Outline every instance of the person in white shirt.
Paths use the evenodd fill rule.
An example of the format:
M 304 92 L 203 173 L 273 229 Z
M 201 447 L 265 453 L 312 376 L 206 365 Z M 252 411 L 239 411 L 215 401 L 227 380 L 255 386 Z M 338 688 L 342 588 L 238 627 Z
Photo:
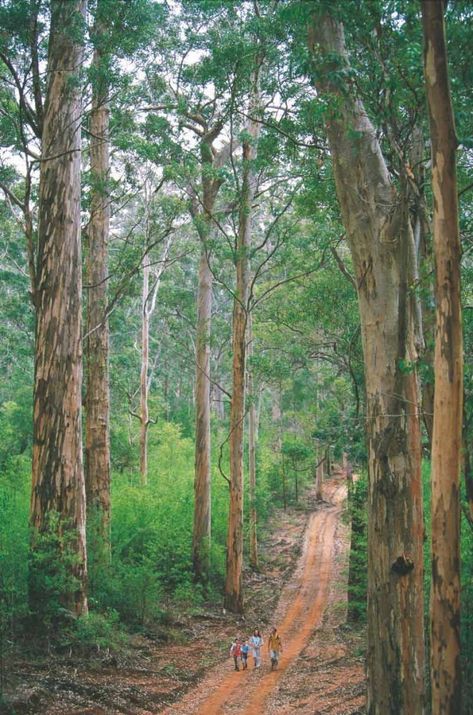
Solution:
M 256 668 L 260 667 L 261 663 L 261 648 L 263 644 L 263 639 L 259 629 L 255 627 L 253 634 L 250 638 L 250 644 L 252 648 L 252 652 L 254 660 L 254 667 Z

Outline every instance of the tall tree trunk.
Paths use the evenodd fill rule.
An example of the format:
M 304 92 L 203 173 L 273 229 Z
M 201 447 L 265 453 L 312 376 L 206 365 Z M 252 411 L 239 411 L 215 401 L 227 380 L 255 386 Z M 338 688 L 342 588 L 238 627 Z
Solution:
M 201 243 L 201 251 L 199 268 L 197 306 L 195 398 L 195 458 L 193 534 L 192 551 L 194 580 L 204 583 L 208 581 L 210 566 L 211 528 L 211 443 L 210 422 L 211 418 L 210 401 L 211 389 L 210 366 L 210 349 L 213 278 L 209 263 L 209 251 L 208 240 L 212 231 L 214 206 L 222 180 L 213 178 L 211 172 L 221 158 L 221 154 L 216 156 L 211 145 L 220 131 L 218 127 L 206 133 L 201 142 L 201 159 L 202 205 L 200 209 L 195 201 L 192 212 Z
M 273 442 L 273 447 L 277 452 L 278 454 L 282 454 L 282 437 L 283 433 L 282 414 L 281 404 L 282 400 L 282 388 L 280 384 L 277 389 L 271 391 L 271 421 L 276 428 L 276 433 Z
M 58 532 L 71 534 L 70 546 L 75 556 L 64 565 L 74 577 L 74 584 L 68 583 L 62 597 L 65 606 L 78 614 L 87 612 L 86 582 L 87 578 L 85 516 L 86 503 L 82 454 L 81 405 L 82 364 L 81 319 L 80 173 L 81 167 L 81 88 L 78 76 L 82 69 L 83 49 L 77 38 L 85 20 L 86 0 L 51 1 L 51 25 L 48 56 L 48 86 L 45 106 L 39 198 L 37 287 L 36 295 L 37 313 L 35 352 L 35 367 L 31 518 L 33 530 L 33 551 L 37 548 L 36 533 L 47 530 L 52 518 L 58 517 Z M 33 611 L 41 582 L 41 569 L 46 567 L 40 561 L 31 572 L 30 597 Z M 62 559 L 64 555 L 58 545 L 57 559 Z
M 94 49 L 93 65 L 96 75 L 93 86 L 92 103 L 90 119 L 91 216 L 88 229 L 87 280 L 88 284 L 87 301 L 87 328 L 86 355 L 87 373 L 85 437 L 85 472 L 88 515 L 92 517 L 95 545 L 100 564 L 109 560 L 110 552 L 110 449 L 109 423 L 110 403 L 109 380 L 109 329 L 107 312 L 108 249 L 110 214 L 110 200 L 108 188 L 110 163 L 109 136 L 109 110 L 107 102 L 108 85 L 104 77 L 106 66 L 99 39 L 98 46 Z M 97 17 L 94 31 L 100 36 L 104 33 L 103 22 Z M 101 11 L 102 6 L 99 2 L 97 12 Z
M 255 188 L 255 178 L 252 164 L 256 155 L 256 145 L 259 134 L 259 123 L 251 119 L 248 123 L 248 137 L 242 142 L 243 168 L 240 203 L 239 222 L 236 250 L 236 287 L 233 311 L 232 342 L 233 363 L 232 368 L 232 394 L 230 414 L 230 437 L 229 441 L 230 461 L 230 494 L 227 545 L 225 596 L 224 601 L 226 609 L 240 614 L 243 610 L 242 576 L 243 556 L 243 455 L 245 399 L 246 330 L 248 311 L 249 270 L 249 252 L 251 244 L 252 216 L 252 206 Z M 259 67 L 254 71 L 252 95 L 250 102 L 250 114 L 257 109 L 259 98 Z
M 427 374 L 422 381 L 422 409 L 423 421 L 427 435 L 429 454 L 431 450 L 433 431 L 434 405 L 434 368 L 435 320 L 435 310 L 433 307 L 433 285 L 428 286 L 429 295 L 428 299 L 422 300 L 422 307 L 423 323 L 425 346 L 422 355 L 422 362 L 427 366 L 428 370 Z M 433 261 L 430 250 L 426 251 L 424 248 L 424 254 L 423 259 L 426 266 L 433 267 Z M 425 246 L 425 236 L 423 242 Z
M 194 489 L 193 556 L 193 572 L 196 581 L 207 582 L 210 565 L 211 525 L 211 470 L 210 403 L 210 340 L 212 297 L 212 275 L 209 267 L 206 244 L 202 242 L 199 269 L 199 280 L 197 304 L 196 359 L 196 385 L 195 390 L 196 412 L 195 472 Z
M 149 361 L 149 335 L 150 315 L 148 302 L 149 300 L 149 290 L 150 256 L 146 255 L 143 262 L 142 305 L 141 346 L 140 396 L 140 410 L 139 414 L 140 422 L 140 481 L 142 486 L 146 486 L 148 482 L 148 432 L 149 428 L 148 383 Z
M 141 354 L 140 389 L 140 410 L 137 416 L 140 422 L 140 481 L 142 486 L 146 486 L 148 482 L 148 439 L 149 425 L 154 422 L 149 415 L 150 364 L 149 357 L 149 343 L 150 321 L 155 310 L 161 279 L 166 266 L 173 234 L 169 234 L 165 240 L 158 267 L 151 271 L 151 258 L 148 252 L 144 257 L 142 265 L 143 273 L 142 296 Z M 150 241 L 150 205 L 147 198 L 146 237 L 148 246 Z M 150 289 L 150 276 L 152 276 L 154 283 Z
M 434 200 L 433 229 L 436 270 L 436 334 L 434 368 L 435 377 L 434 417 L 432 451 L 432 570 L 431 593 L 431 661 L 432 713 L 450 715 L 461 712 L 460 615 L 460 472 L 462 437 L 463 397 L 463 357 L 460 273 L 461 248 L 459 235 L 455 153 L 457 144 L 448 79 L 446 42 L 442 0 L 427 2 L 423 1 L 422 6 L 424 37 L 424 62 L 432 151 L 432 184 Z
M 422 126 L 416 126 L 413 131 L 412 144 L 409 158 L 413 173 L 416 187 L 413 204 L 414 218 L 414 271 L 413 275 L 414 285 L 418 286 L 420 274 L 419 265 L 423 267 L 423 274 L 430 276 L 433 271 L 433 260 L 429 224 L 424 193 L 425 180 L 424 141 Z M 416 302 L 418 317 L 418 335 L 417 342 L 424 366 L 428 368 L 424 373 L 421 384 L 422 402 L 422 416 L 427 435 L 429 454 L 431 448 L 433 428 L 434 396 L 434 382 L 433 373 L 435 329 L 434 285 L 433 278 L 428 280 L 425 291 L 425 278 L 423 296 L 417 295 L 418 291 L 412 291 Z
M 281 388 L 279 387 L 271 392 L 271 419 L 273 424 L 279 425 L 282 419 L 281 400 Z
M 282 487 L 283 507 L 285 511 L 288 505 L 287 490 L 287 475 L 286 462 L 285 455 L 283 450 L 281 450 L 281 475 Z
M 253 372 L 250 368 L 248 372 L 248 391 L 251 402 L 249 408 L 248 441 L 249 473 L 249 561 L 252 568 L 257 570 L 258 566 L 257 520 L 256 497 L 256 453 L 257 431 L 257 412 L 255 400 L 256 396 L 255 393 Z M 250 359 L 253 354 L 253 341 L 252 318 L 251 313 L 248 317 L 248 356 Z
M 325 458 L 323 458 L 318 461 L 316 468 L 315 494 L 316 501 L 323 501 L 323 483 L 325 467 Z
M 223 422 L 225 418 L 225 401 L 226 397 L 224 392 L 219 385 L 214 383 L 211 392 L 211 406 L 213 413 L 219 422 Z M 219 379 L 217 372 L 215 379 Z
M 325 476 L 330 478 L 332 469 L 331 456 L 330 448 L 328 445 L 325 449 L 325 455 L 324 468 Z
M 296 504 L 298 503 L 299 493 L 299 488 L 298 475 L 297 466 L 295 462 L 295 460 L 293 460 L 293 468 L 295 479 L 295 498 Z
M 367 431 L 369 462 L 368 593 L 368 712 L 372 715 L 410 715 L 423 712 L 423 598 L 422 515 L 418 384 L 413 366 L 415 359 L 412 305 L 408 298 L 408 260 L 412 239 L 406 202 L 393 189 L 375 131 L 360 101 L 355 98 L 353 86 L 341 92 L 333 74 L 349 67 L 342 25 L 326 15 L 315 20 L 311 29 L 311 45 L 317 43 L 324 65 L 316 81 L 321 94 L 334 98 L 336 107 L 327 122 L 327 131 L 333 162 L 336 187 L 356 274 L 362 331 L 367 397 Z
M 233 311 L 232 344 L 233 361 L 232 372 L 232 394 L 230 414 L 230 495 L 228 525 L 225 594 L 224 604 L 228 610 L 238 613 L 243 612 L 243 597 L 241 580 L 243 561 L 243 450 L 245 403 L 245 381 L 246 335 L 248 284 L 248 250 L 251 233 L 251 201 L 250 174 L 251 148 L 249 142 L 243 144 L 243 153 L 245 165 L 242 186 L 240 221 L 237 250 L 237 285 Z

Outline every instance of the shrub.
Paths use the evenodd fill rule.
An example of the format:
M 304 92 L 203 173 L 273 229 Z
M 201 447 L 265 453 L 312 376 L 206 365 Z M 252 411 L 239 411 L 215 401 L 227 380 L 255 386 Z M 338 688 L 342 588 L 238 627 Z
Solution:
M 367 477 L 366 473 L 361 473 L 351 488 L 348 501 L 348 506 L 351 516 L 351 537 L 349 563 L 348 592 L 348 622 L 366 622 L 367 581 Z
M 34 547 L 29 550 L 29 596 L 32 620 L 31 624 L 34 629 L 40 632 L 45 631 L 49 637 L 53 636 L 60 626 L 74 618 L 74 614 L 70 612 L 68 606 L 74 593 L 78 587 L 78 581 L 73 572 L 78 558 L 75 549 L 76 533 L 58 513 L 51 511 L 45 521 L 45 530 L 34 535 Z
M 105 649 L 118 650 L 127 644 L 127 636 L 121 625 L 118 613 L 112 609 L 104 613 L 100 613 L 92 611 L 87 615 L 83 615 L 78 618 L 73 629 L 72 638 L 73 643 L 84 648 L 93 648 L 99 650 Z

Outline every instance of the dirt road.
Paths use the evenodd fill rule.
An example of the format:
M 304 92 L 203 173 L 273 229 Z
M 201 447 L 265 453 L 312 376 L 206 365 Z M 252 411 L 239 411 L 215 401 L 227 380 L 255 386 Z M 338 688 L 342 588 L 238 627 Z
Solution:
M 274 620 L 283 639 L 284 650 L 278 670 L 271 672 L 265 644 L 263 648 L 265 659 L 260 669 L 254 669 L 251 662 L 247 671 L 228 671 L 232 666 L 229 660 L 211 671 L 193 691 L 164 711 L 168 715 L 210 715 L 243 713 L 250 715 L 268 714 L 275 712 L 269 700 L 289 676 L 292 668 L 308 643 L 310 638 L 320 625 L 329 600 L 336 545 L 336 535 L 346 489 L 342 474 L 326 483 L 325 504 L 311 515 L 306 533 L 302 555 L 293 577 L 284 587 Z

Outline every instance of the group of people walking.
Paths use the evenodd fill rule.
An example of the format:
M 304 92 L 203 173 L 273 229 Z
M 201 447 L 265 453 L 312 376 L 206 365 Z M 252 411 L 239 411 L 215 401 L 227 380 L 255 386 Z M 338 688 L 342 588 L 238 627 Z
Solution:
M 254 668 L 259 668 L 261 665 L 261 652 L 264 642 L 259 628 L 255 628 L 254 632 L 249 639 L 236 637 L 232 641 L 229 654 L 233 657 L 235 670 L 240 670 L 240 663 L 243 670 L 247 669 L 248 665 L 248 658 L 251 650 L 254 663 Z M 276 627 L 274 627 L 268 639 L 268 651 L 270 655 L 271 663 L 271 669 L 274 670 L 278 665 L 280 654 L 282 651 L 282 643 Z

